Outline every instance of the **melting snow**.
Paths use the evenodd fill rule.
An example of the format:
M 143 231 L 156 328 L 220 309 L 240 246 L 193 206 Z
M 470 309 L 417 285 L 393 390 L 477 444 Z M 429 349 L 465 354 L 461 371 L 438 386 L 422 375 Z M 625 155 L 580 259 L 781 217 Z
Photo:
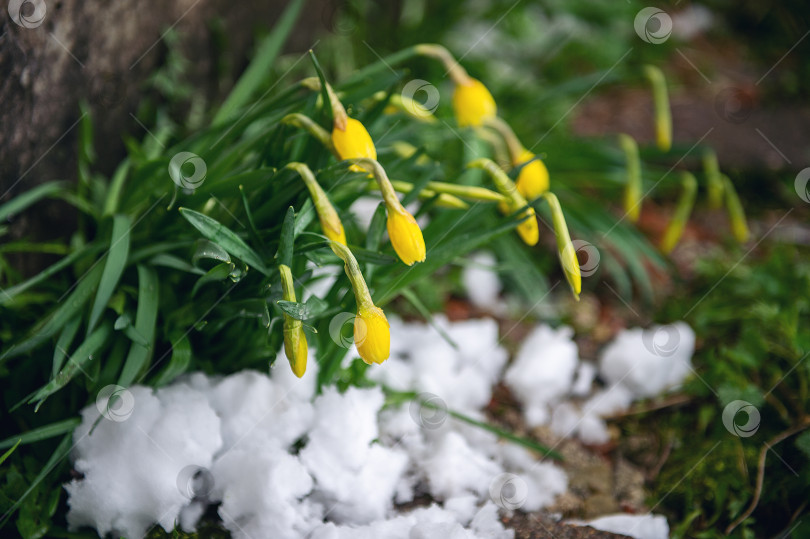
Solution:
M 74 433 L 73 467 L 83 476 L 68 483 L 70 528 L 93 526 L 99 533 L 141 537 L 156 523 L 168 531 L 177 524 L 190 531 L 209 504 L 216 504 L 221 521 L 234 537 L 390 538 L 510 538 L 514 533 L 503 528 L 497 512 L 515 510 L 534 511 L 549 505 L 568 487 L 565 473 L 552 463 L 540 462 L 522 447 L 500 441 L 492 434 L 451 417 L 448 408 L 482 420 L 494 386 L 502 378 L 522 404 L 529 425 L 549 424 L 555 432 L 598 444 L 609 437 L 603 417 L 627 407 L 635 399 L 651 395 L 680 384 L 688 373 L 695 334 L 684 324 L 623 332 L 602 354 L 597 373 L 609 386 L 593 391 L 597 367 L 579 360 L 571 329 L 540 325 L 530 334 L 505 372 L 508 355 L 499 342 L 498 325 L 492 318 L 451 323 L 439 315 L 435 321 L 453 343 L 448 343 L 434 328 L 421 324 L 407 324 L 391 317 L 391 357 L 383 366 L 369 369 L 370 379 L 395 390 L 419 392 L 427 405 L 413 404 L 385 407 L 381 388 L 350 388 L 342 394 L 330 386 L 315 396 L 316 360 L 310 356 L 308 373 L 300 381 L 290 373 L 282 353 L 270 375 L 247 371 L 222 378 L 192 374 L 167 387 L 154 390 L 145 387 L 117 388 L 114 401 L 108 394 L 82 411 L 83 422 Z M 637 537 L 665 537 L 666 519 L 633 520 Z M 406 511 L 395 507 L 428 493 L 435 503 Z M 593 526 L 622 526 L 621 514 L 592 522 Z M 492 286 L 482 303 L 493 301 Z

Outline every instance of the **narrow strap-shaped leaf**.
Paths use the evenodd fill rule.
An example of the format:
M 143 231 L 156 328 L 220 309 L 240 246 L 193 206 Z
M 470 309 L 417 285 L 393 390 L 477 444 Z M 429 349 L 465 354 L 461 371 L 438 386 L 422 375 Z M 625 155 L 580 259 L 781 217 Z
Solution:
M 192 356 L 192 351 L 190 343 L 186 335 L 173 340 L 172 350 L 172 354 L 168 364 L 157 376 L 152 385 L 158 387 L 165 385 L 171 382 L 178 376 L 186 372 L 191 362 Z
M 222 281 L 228 278 L 228 277 L 234 269 L 234 264 L 229 262 L 224 262 L 213 267 L 196 281 L 191 292 L 191 296 L 194 297 L 201 286 L 210 282 Z
M 83 256 L 93 254 L 101 250 L 102 247 L 97 245 L 88 245 L 71 253 L 33 277 L 23 282 L 6 289 L 0 293 L 0 305 L 6 305 L 12 302 L 16 296 L 24 292 L 30 288 L 46 280 L 52 276 L 70 265 Z
M 0 363 L 4 359 L 17 356 L 34 349 L 55 335 L 73 318 L 79 316 L 79 312 L 91 296 L 100 280 L 103 268 L 98 263 L 80 281 L 71 294 L 48 316 L 44 322 L 32 331 L 33 335 L 24 341 L 12 347 L 7 353 L 0 357 Z
M 149 259 L 149 264 L 158 266 L 162 266 L 198 275 L 204 275 L 204 271 L 194 266 L 184 259 L 168 253 L 160 253 Z
M 0 529 L 4 526 L 14 513 L 27 498 L 39 485 L 56 466 L 60 462 L 67 456 L 71 448 L 72 434 L 68 434 L 62 440 L 59 445 L 28 488 L 6 512 L 0 521 Z
M 141 264 L 137 266 L 138 271 L 139 285 L 138 304 L 135 325 L 135 329 L 148 340 L 149 346 L 144 346 L 133 341 L 131 345 L 117 384 L 128 388 L 143 367 L 154 349 L 155 335 L 159 301 L 159 289 L 157 275 L 153 268 Z
M 20 434 L 15 435 L 0 441 L 0 450 L 20 444 L 24 445 L 37 442 L 67 433 L 73 431 L 75 427 L 81 423 L 81 419 L 77 418 L 71 418 L 33 429 Z
M 334 122 L 334 112 L 331 99 L 330 98 L 328 84 L 322 69 L 314 53 L 311 49 L 309 52 L 310 58 L 313 64 L 320 83 L 320 91 L 323 105 L 328 112 L 328 116 L 330 121 Z M 345 112 L 343 114 L 345 118 Z
M 401 290 L 401 295 L 409 301 L 449 345 L 455 349 L 459 349 L 457 343 L 451 338 L 447 332 L 436 323 L 434 318 L 430 311 L 412 291 L 408 288 Z
M 248 228 L 251 239 L 253 242 L 263 248 L 264 246 L 255 224 L 254 218 L 248 202 L 244 187 L 240 184 L 239 189 L 248 222 Z
M 52 371 L 52 376 L 55 377 L 61 369 L 64 361 L 67 356 L 67 351 L 71 345 L 80 325 L 81 319 L 77 317 L 68 322 L 63 328 L 57 341 L 53 356 Z
M 128 158 L 123 160 L 114 173 L 109 185 L 104 205 L 104 215 L 112 215 L 116 213 L 119 205 L 121 196 L 125 182 L 131 167 L 131 162 Z
M 0 465 L 2 465 L 5 461 L 16 449 L 20 444 L 21 440 L 19 438 L 16 443 L 1 456 L 0 457 Z
M 40 200 L 64 192 L 67 182 L 61 181 L 54 181 L 45 183 L 22 193 L 16 196 L 11 200 L 0 206 L 0 222 L 4 221 L 9 217 L 19 213 Z
M 110 246 L 106 256 L 106 261 L 101 279 L 92 308 L 88 325 L 87 335 L 94 329 L 117 285 L 126 266 L 130 244 L 130 232 L 132 224 L 130 217 L 123 214 L 113 216 L 113 225 Z
M 270 275 L 269 269 L 263 264 L 259 255 L 240 238 L 237 234 L 214 219 L 198 212 L 185 208 L 179 208 L 180 213 L 209 240 L 219 245 L 230 254 L 242 260 L 266 276 Z
M 254 58 L 240 78 L 214 118 L 213 124 L 218 124 L 232 115 L 234 111 L 246 105 L 250 99 L 266 78 L 292 29 L 304 4 L 303 0 L 293 0 L 286 8 L 279 21 L 268 36 L 261 42 L 257 48 Z
M 66 385 L 80 372 L 86 372 L 86 368 L 95 357 L 98 350 L 103 346 L 110 335 L 112 330 L 111 323 L 105 322 L 87 338 L 75 351 L 65 365 L 53 379 L 39 390 L 29 399 L 29 403 L 37 403 L 36 409 L 38 409 L 47 397 L 53 394 Z
M 276 257 L 279 264 L 291 266 L 294 246 L 295 218 L 295 213 L 294 209 L 291 205 L 286 212 L 282 226 L 278 251 Z

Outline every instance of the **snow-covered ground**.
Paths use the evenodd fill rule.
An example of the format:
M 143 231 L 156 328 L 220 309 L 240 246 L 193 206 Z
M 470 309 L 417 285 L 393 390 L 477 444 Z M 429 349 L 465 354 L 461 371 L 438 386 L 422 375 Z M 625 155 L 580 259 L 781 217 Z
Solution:
M 427 325 L 403 323 L 391 316 L 391 359 L 369 369 L 371 379 L 392 390 L 420 392 L 420 401 L 388 406 L 381 388 L 351 388 L 342 394 L 330 386 L 315 396 L 316 362 L 311 356 L 307 373 L 301 381 L 292 375 L 282 354 L 270 375 L 248 371 L 221 378 L 194 373 L 158 391 L 139 386 L 104 390 L 95 405 L 82 410 L 83 424 L 75 431 L 74 468 L 83 476 L 66 485 L 70 508 L 67 521 L 74 528 L 89 526 L 104 534 L 141 537 L 155 522 L 168 531 L 176 524 L 190 531 L 209 504 L 215 504 L 225 527 L 237 538 L 512 538 L 499 521 L 499 512 L 534 511 L 552 504 L 568 487 L 563 469 L 483 430 L 453 418 L 448 409 L 481 420 L 496 383 L 502 379 L 521 403 L 528 425 L 549 425 L 555 432 L 594 444 L 608 440 L 604 417 L 629 406 L 633 400 L 654 395 L 680 384 L 689 372 L 695 334 L 684 324 L 623 332 L 604 350 L 598 365 L 580 360 L 570 329 L 537 325 L 508 367 L 495 320 L 487 318 L 452 323 L 437 317 L 454 346 Z M 620 515 L 591 522 L 592 526 L 650 539 L 668 537 L 668 528 L 664 517 Z M 431 506 L 399 511 L 397 507 L 427 493 L 433 501 Z M 606 385 L 595 383 L 596 374 Z

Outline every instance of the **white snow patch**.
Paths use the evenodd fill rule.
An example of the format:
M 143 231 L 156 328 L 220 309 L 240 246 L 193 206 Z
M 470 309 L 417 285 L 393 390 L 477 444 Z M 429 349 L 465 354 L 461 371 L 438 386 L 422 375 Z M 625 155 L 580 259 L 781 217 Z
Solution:
M 383 409 L 384 395 L 380 388 L 351 388 L 342 393 L 329 386 L 316 396 L 317 362 L 312 354 L 303 380 L 293 376 L 282 353 L 268 376 L 251 370 L 220 378 L 191 373 L 168 387 L 155 390 L 139 386 L 129 388 L 131 415 L 116 409 L 117 421 L 101 417 L 96 404 L 82 410 L 82 424 L 75 430 L 74 467 L 83 477 L 67 483 L 70 529 L 92 526 L 98 533 L 142 537 L 155 523 L 170 531 L 176 523 L 191 532 L 209 504 L 216 503 L 223 524 L 234 537 L 391 538 L 511 538 L 498 519 L 498 509 L 534 511 L 551 504 L 568 488 L 565 473 L 552 463 L 540 462 L 528 451 L 447 414 L 448 408 L 482 421 L 495 384 L 503 379 L 523 406 L 527 424 L 547 424 L 560 436 L 579 436 L 585 443 L 600 444 L 610 440 L 605 418 L 625 409 L 634 401 L 677 387 L 688 376 L 695 335 L 685 323 L 623 331 L 602 353 L 598 369 L 605 388 L 595 382 L 596 366 L 579 360 L 571 329 L 538 325 L 531 333 L 506 371 L 507 351 L 501 346 L 497 321 L 486 319 L 451 322 L 439 314 L 434 321 L 452 343 L 427 324 L 405 323 L 391 316 L 391 357 L 383 366 L 367 370 L 371 379 L 394 390 L 418 392 L 422 401 Z M 596 528 L 647 538 L 667 537 L 665 517 L 614 515 L 588 523 Z M 433 505 L 402 512 L 394 507 L 427 492 L 436 500 Z M 515 489 L 497 492 L 505 478 Z
M 622 331 L 604 350 L 601 356 L 599 369 L 601 377 L 609 384 L 620 384 L 626 387 L 637 397 L 651 397 L 678 386 L 683 382 L 691 370 L 691 357 L 694 351 L 695 337 L 694 331 L 683 321 L 672 324 L 652 327 L 646 330 L 638 328 Z
M 502 288 L 502 284 L 495 269 L 498 261 L 491 252 L 479 252 L 469 256 L 469 265 L 465 266 L 462 272 L 462 280 L 467 296 L 473 305 L 496 314 L 501 314 L 505 312 L 505 304 L 499 297 Z
M 531 332 L 522 345 L 515 360 L 507 370 L 503 380 L 523 406 L 527 422 L 531 426 L 545 425 L 550 419 L 549 405 L 557 402 L 570 392 L 578 363 L 578 349 L 572 339 L 573 329 L 565 327 L 556 330 L 544 324 L 538 326 Z
M 669 539 L 669 527 L 664 516 L 650 514 L 642 515 L 616 514 L 601 517 L 588 521 L 571 521 L 567 523 L 593 527 L 598 530 L 619 534 L 626 535 L 635 539 Z

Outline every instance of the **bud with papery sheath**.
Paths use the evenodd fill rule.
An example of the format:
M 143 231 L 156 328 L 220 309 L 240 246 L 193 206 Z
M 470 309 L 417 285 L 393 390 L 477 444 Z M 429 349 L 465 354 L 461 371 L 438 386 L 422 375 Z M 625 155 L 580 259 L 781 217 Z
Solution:
M 539 231 L 535 211 L 526 200 L 506 173 L 494 162 L 486 158 L 479 158 L 467 164 L 467 168 L 476 168 L 483 169 L 490 177 L 505 200 L 499 204 L 499 208 L 502 213 L 511 213 L 516 212 L 522 208 L 526 208 L 520 215 L 522 221 L 517 225 L 516 229 L 522 240 L 528 245 L 532 246 L 537 244 L 539 240 Z
M 631 222 L 637 222 L 640 216 L 642 200 L 642 189 L 641 164 L 638 147 L 636 141 L 630 135 L 624 134 L 619 134 L 619 143 L 625 154 L 626 164 L 626 181 L 623 200 L 625 213 Z
M 400 259 L 407 265 L 412 265 L 416 262 L 423 262 L 426 257 L 426 248 L 422 231 L 414 218 L 402 205 L 396 195 L 395 190 L 384 169 L 376 160 L 365 158 L 353 160 L 353 166 L 361 166 L 363 170 L 371 170 L 378 184 L 385 203 L 387 215 L 387 228 L 392 246 Z
M 577 302 L 581 291 L 581 271 L 575 248 L 571 240 L 565 219 L 560 204 L 555 194 L 546 191 L 543 195 L 550 207 L 556 239 L 558 254 L 566 278 Z
M 349 248 L 337 242 L 330 242 L 330 246 L 335 254 L 344 261 L 344 268 L 353 288 L 358 308 L 354 323 L 354 340 L 360 357 L 368 364 L 384 362 L 390 356 L 390 327 L 383 311 L 373 303 L 369 290 L 354 256 Z
M 318 216 L 324 234 L 331 240 L 339 242 L 346 245 L 346 240 L 344 228 L 336 210 L 329 200 L 326 194 L 316 179 L 310 168 L 306 164 L 295 162 L 291 162 L 284 167 L 296 171 L 304 181 L 309 192 Z
M 301 320 L 298 320 L 284 313 L 283 331 L 285 354 L 288 360 L 293 373 L 300 378 L 305 374 L 307 363 L 308 347 Z M 282 296 L 285 301 L 295 302 L 296 298 L 291 271 L 288 266 L 281 264 L 279 267 L 282 289 Z
M 662 251 L 667 254 L 671 252 L 680 240 L 693 207 L 697 189 L 697 182 L 695 178 L 691 173 L 684 171 L 682 174 L 682 191 L 672 218 L 661 240 L 660 247 Z

